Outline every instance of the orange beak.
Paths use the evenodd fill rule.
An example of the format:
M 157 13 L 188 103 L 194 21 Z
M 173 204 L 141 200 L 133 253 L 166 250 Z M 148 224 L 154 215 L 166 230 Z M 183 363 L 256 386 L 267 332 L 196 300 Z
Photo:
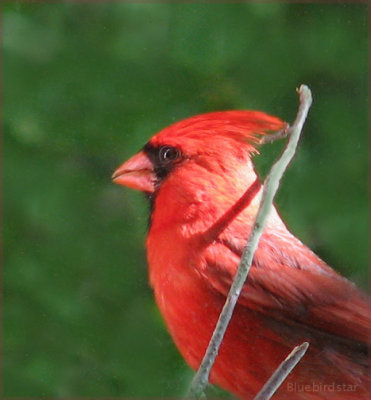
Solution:
M 151 161 L 145 153 L 142 151 L 132 157 L 115 170 L 112 176 L 112 179 L 115 183 L 148 193 L 153 193 L 155 189 L 155 184 L 156 178 Z

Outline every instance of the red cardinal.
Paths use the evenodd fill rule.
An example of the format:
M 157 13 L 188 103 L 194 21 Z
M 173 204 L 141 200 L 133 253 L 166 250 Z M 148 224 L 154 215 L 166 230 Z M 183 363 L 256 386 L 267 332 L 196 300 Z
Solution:
M 197 369 L 204 354 L 235 273 L 254 220 L 262 192 L 251 158 L 259 139 L 268 132 L 283 129 L 285 122 L 261 112 L 249 111 L 226 111 L 200 115 L 179 122 L 163 130 L 151 138 L 141 151 L 118 168 L 113 175 L 114 182 L 139 190 L 147 194 L 151 204 L 150 225 L 147 240 L 147 251 L 150 281 L 158 304 L 170 333 L 184 358 L 193 369 Z M 338 274 L 288 231 L 276 210 L 273 208 L 257 249 L 249 276 L 245 284 L 209 379 L 242 399 L 252 399 L 294 346 L 306 341 L 310 343 L 308 352 L 275 394 L 275 399 L 371 399 L 370 378 L 367 373 L 367 346 L 370 342 L 371 322 L 371 309 L 369 300 L 350 282 Z M 217 231 L 221 220 L 225 225 L 225 229 Z M 239 200 L 243 202 L 244 207 L 235 207 Z

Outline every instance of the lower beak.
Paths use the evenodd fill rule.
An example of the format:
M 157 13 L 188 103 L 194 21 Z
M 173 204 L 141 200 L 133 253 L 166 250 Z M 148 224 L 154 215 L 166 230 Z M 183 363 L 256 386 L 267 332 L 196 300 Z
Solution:
M 128 160 L 115 170 L 112 176 L 113 182 L 138 190 L 148 193 L 153 193 L 155 189 L 155 174 L 153 170 L 153 166 L 150 160 L 146 154 L 142 151 Z

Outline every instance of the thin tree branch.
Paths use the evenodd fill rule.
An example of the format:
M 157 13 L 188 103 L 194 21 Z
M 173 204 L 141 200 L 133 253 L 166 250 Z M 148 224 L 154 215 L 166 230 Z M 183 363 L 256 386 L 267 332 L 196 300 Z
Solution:
M 306 352 L 309 346 L 309 342 L 305 342 L 300 345 L 295 347 L 282 363 L 279 366 L 266 383 L 254 399 L 255 400 L 269 400 L 280 386 L 289 374 L 295 367 L 302 358 Z
M 248 274 L 252 263 L 253 257 L 264 228 L 265 223 L 271 209 L 274 197 L 278 189 L 280 180 L 285 170 L 295 154 L 296 149 L 303 125 L 312 102 L 311 90 L 306 85 L 301 85 L 298 90 L 300 102 L 296 119 L 287 132 L 289 140 L 285 149 L 278 161 L 273 166 L 264 183 L 263 192 L 258 212 L 248 241 L 245 248 L 236 274 L 225 303 L 203 359 L 199 368 L 193 379 L 188 393 L 188 397 L 201 397 L 208 382 L 209 375 L 230 320 L 239 296 Z
M 291 127 L 287 124 L 285 128 L 278 131 L 272 134 L 263 136 L 259 141 L 260 146 L 261 144 L 272 143 L 276 141 L 287 137 L 289 133 L 289 128 Z

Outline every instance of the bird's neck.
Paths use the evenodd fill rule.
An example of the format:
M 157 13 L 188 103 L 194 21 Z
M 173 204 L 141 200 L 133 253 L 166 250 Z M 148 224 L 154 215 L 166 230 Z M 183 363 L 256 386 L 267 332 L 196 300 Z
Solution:
M 236 168 L 232 171 L 222 171 L 218 174 L 211 170 L 207 170 L 196 164 L 190 164 L 184 174 L 182 169 L 177 170 L 163 182 L 157 193 L 153 196 L 150 221 L 150 232 L 153 230 L 157 231 L 172 230 L 175 235 L 177 231 L 186 236 L 201 232 L 208 228 L 227 212 L 252 188 L 253 189 L 239 211 L 245 210 L 255 216 L 258 207 L 261 191 L 257 176 L 250 164 L 240 168 Z

